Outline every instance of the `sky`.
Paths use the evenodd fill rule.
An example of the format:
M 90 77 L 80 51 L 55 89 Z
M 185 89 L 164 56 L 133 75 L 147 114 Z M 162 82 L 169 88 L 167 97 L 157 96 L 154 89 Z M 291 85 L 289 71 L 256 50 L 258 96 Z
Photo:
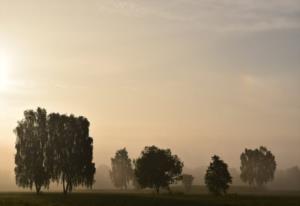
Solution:
M 192 168 L 208 165 L 211 155 L 217 154 L 232 167 L 239 168 L 239 157 L 245 148 L 255 148 L 263 145 L 269 148 L 275 155 L 279 168 L 285 168 L 300 164 L 300 0 L 238 0 L 116 0 L 0 0 L 0 168 L 14 172 L 15 135 L 13 131 L 18 121 L 22 119 L 24 110 L 45 107 L 49 113 L 56 112 L 86 116 L 91 122 L 90 134 L 94 139 L 94 159 L 97 165 L 110 164 L 110 159 L 117 149 L 126 147 L 132 159 L 138 157 L 145 145 L 156 145 L 163 148 L 169 148 L 183 160 L 186 167 Z

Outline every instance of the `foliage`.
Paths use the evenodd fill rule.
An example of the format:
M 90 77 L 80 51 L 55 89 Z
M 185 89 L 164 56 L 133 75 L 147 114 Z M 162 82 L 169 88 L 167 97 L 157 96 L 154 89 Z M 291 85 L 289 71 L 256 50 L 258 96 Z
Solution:
M 114 158 L 111 158 L 111 166 L 112 168 L 110 172 L 110 176 L 113 183 L 115 187 L 123 189 L 127 189 L 127 186 L 129 182 L 133 179 L 133 171 L 131 159 L 128 157 L 128 153 L 126 149 L 127 148 L 124 148 L 117 151 Z
M 52 180 L 63 183 L 63 189 L 65 194 L 72 191 L 73 188 L 77 186 L 84 186 L 91 187 L 94 182 L 95 166 L 93 162 L 93 139 L 89 135 L 89 121 L 83 117 L 76 117 L 72 115 L 68 116 L 55 113 L 49 115 L 48 125 L 49 129 L 49 138 L 47 150 L 47 153 L 49 157 L 48 162 L 48 169 L 51 174 Z
M 47 142 L 47 113 L 45 109 L 38 108 L 36 111 L 30 110 L 24 111 L 24 117 L 18 124 L 14 131 L 16 135 L 16 146 L 15 165 L 16 184 L 24 188 L 29 187 L 31 190 L 34 185 L 37 193 L 39 193 L 42 187 L 48 187 L 50 182 L 50 178 L 45 166 L 45 162 L 46 158 L 45 153 L 45 149 Z
M 160 149 L 155 146 L 150 147 L 145 147 L 140 156 L 135 162 L 135 175 L 139 184 L 143 188 L 147 188 L 145 187 L 154 188 L 158 194 L 161 187 L 162 188 L 169 188 L 169 185 L 176 181 L 176 178 L 181 174 L 182 170 L 183 164 L 177 156 L 178 155 L 172 155 L 170 149 Z
M 270 181 L 273 180 L 275 171 L 276 169 L 276 163 L 274 155 L 265 147 L 261 146 L 259 149 L 255 149 L 253 150 L 249 149 L 245 149 L 245 152 L 241 154 L 241 168 L 240 166 L 241 172 L 241 179 L 245 182 L 249 183 L 251 185 L 258 186 L 260 187 Z
M 212 163 L 211 161 L 210 165 L 207 170 L 205 177 L 205 183 L 207 187 L 210 192 L 216 195 L 226 194 L 226 192 L 229 188 L 229 184 L 232 183 L 232 178 L 228 170 L 228 165 L 217 156 L 215 154 L 212 158 Z
M 186 192 L 190 192 L 193 182 L 194 178 L 192 175 L 186 174 L 184 174 L 180 176 L 180 180 L 182 181 L 183 187 L 184 187 Z
M 15 166 L 16 182 L 18 186 L 31 188 L 35 185 L 38 194 L 42 187 L 48 187 L 51 179 L 58 182 L 62 182 L 65 195 L 78 185 L 91 187 L 94 182 L 95 165 L 92 161 L 93 157 L 93 140 L 89 135 L 89 122 L 86 118 L 56 114 L 55 113 L 48 115 L 45 109 L 38 108 L 37 111 L 30 110 L 24 111 L 24 119 L 18 122 L 15 132 L 17 137 L 16 144 Z

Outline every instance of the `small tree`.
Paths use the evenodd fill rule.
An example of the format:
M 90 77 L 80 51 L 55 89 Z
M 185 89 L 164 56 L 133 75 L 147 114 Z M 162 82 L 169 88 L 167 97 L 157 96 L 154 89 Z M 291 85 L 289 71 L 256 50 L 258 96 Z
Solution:
M 38 108 L 36 111 L 28 110 L 24 112 L 24 119 L 18 122 L 18 125 L 14 131 L 17 137 L 16 140 L 15 170 L 16 180 L 17 185 L 24 188 L 29 187 L 31 190 L 34 185 L 37 194 L 39 194 L 42 187 L 48 187 L 50 182 L 50 177 L 46 169 L 45 164 L 45 160 L 46 158 L 44 150 L 47 142 L 47 113 L 45 109 Z
M 228 168 L 227 164 L 222 161 L 218 156 L 214 155 L 212 158 L 212 161 L 206 172 L 205 179 L 205 183 L 207 187 L 210 192 L 216 195 L 221 195 L 226 193 L 229 187 L 229 184 L 232 183 L 232 178 L 228 170 Z
M 192 175 L 187 174 L 183 174 L 180 178 L 182 182 L 182 184 L 186 192 L 190 192 L 193 182 L 194 178 Z
M 140 186 L 143 188 L 149 187 L 150 188 L 154 188 L 157 193 L 159 193 L 160 188 L 164 188 L 169 189 L 169 185 L 175 182 L 178 177 L 182 171 L 183 164 L 177 156 L 178 155 L 172 155 L 170 149 L 160 149 L 155 146 L 150 146 L 152 147 L 147 147 L 142 151 L 141 155 L 135 162 L 135 175 Z
M 261 146 L 259 149 L 255 149 L 253 150 L 249 149 L 245 149 L 245 152 L 241 154 L 241 165 L 240 170 L 241 168 L 241 174 L 240 176 L 242 180 L 250 185 L 261 187 L 268 182 L 273 180 L 274 179 L 274 175 L 276 168 L 276 163 L 274 155 L 265 147 Z
M 129 183 L 132 180 L 133 176 L 133 172 L 131 159 L 128 157 L 128 153 L 125 147 L 124 149 L 118 150 L 116 153 L 114 158 L 111 158 L 111 166 L 112 168 L 110 172 L 110 176 L 113 183 L 117 188 L 125 189 L 126 190 Z

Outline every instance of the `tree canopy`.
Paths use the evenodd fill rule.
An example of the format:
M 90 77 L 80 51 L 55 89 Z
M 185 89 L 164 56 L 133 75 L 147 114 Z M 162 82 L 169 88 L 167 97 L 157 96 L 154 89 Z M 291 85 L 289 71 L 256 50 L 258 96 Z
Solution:
M 161 187 L 162 188 L 169 188 L 169 185 L 175 182 L 179 175 L 181 174 L 183 166 L 183 162 L 181 162 L 177 155 L 172 155 L 171 150 L 169 149 L 160 149 L 154 145 L 149 147 L 145 147 L 140 156 L 135 162 L 135 175 L 139 184 L 141 188 L 147 188 L 145 187 L 154 188 L 158 194 Z
M 93 162 L 93 139 L 89 135 L 89 122 L 86 118 L 81 116 L 79 117 L 62 115 L 54 113 L 49 115 L 48 123 L 49 131 L 49 139 L 47 151 L 50 155 L 49 162 L 49 171 L 50 171 L 52 180 L 63 183 L 63 187 L 64 193 L 71 192 L 74 186 L 84 186 L 91 187 L 94 182 L 95 166 Z
M 225 194 L 229 187 L 229 184 L 232 183 L 232 178 L 228 170 L 228 167 L 226 163 L 217 156 L 215 154 L 212 158 L 212 161 L 209 166 L 206 172 L 205 179 L 205 183 L 207 187 L 210 192 L 216 195 L 220 195 Z
M 129 183 L 133 178 L 133 173 L 132 162 L 128 155 L 126 148 L 124 148 L 117 151 L 114 158 L 111 158 L 111 167 L 110 176 L 113 183 L 115 187 L 123 189 L 127 189 L 127 187 Z
M 47 142 L 47 113 L 45 109 L 37 108 L 37 111 L 31 110 L 26 110 L 24 113 L 24 118 L 20 121 L 14 131 L 16 135 L 16 142 L 15 169 L 16 181 L 17 185 L 25 188 L 29 187 L 31 190 L 34 185 L 37 193 L 39 193 L 42 187 L 48 187 L 50 182 L 50 177 L 46 170 L 45 163 L 46 158 L 45 153 L 45 149 Z
M 276 168 L 276 164 L 275 157 L 266 147 L 261 146 L 259 149 L 255 149 L 253 150 L 249 149 L 245 149 L 245 150 L 241 155 L 240 157 L 241 161 L 241 174 L 240 176 L 242 180 L 250 185 L 252 185 L 260 187 L 268 182 L 273 180 Z
M 15 130 L 16 138 L 15 172 L 16 176 L 16 182 L 18 186 L 31 188 L 35 185 L 38 194 L 42 187 L 49 187 L 50 180 L 60 182 L 63 184 L 64 193 L 70 192 L 75 187 L 80 185 L 83 186 L 91 187 L 94 182 L 95 165 L 92 161 L 93 157 L 93 140 L 89 135 L 89 121 L 84 117 L 76 117 L 73 115 L 68 116 L 54 113 L 48 115 L 45 109 L 38 108 L 36 111 L 28 110 L 24 112 L 24 118 L 18 124 Z

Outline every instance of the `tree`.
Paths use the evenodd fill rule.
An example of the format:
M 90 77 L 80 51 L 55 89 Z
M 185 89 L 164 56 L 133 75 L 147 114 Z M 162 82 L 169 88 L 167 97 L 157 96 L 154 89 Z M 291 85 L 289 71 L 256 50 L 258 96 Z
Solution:
M 180 179 L 182 182 L 183 187 L 184 187 L 186 192 L 190 192 L 193 182 L 194 178 L 192 175 L 186 174 L 182 174 L 184 175 L 181 175 Z
M 245 152 L 241 154 L 240 158 L 241 160 L 241 174 L 240 176 L 242 180 L 250 185 L 261 187 L 268 182 L 274 179 L 274 175 L 276 168 L 276 163 L 274 155 L 265 147 L 261 146 L 259 149 L 255 149 L 253 150 L 249 149 L 245 149 Z
M 34 185 L 38 194 L 43 186 L 48 188 L 51 179 L 58 182 L 62 182 L 65 195 L 78 185 L 90 187 L 94 184 L 95 165 L 92 161 L 93 157 L 93 140 L 89 135 L 89 121 L 84 117 L 76 117 L 72 115 L 68 116 L 54 113 L 48 116 L 45 109 L 38 108 L 36 111 L 28 110 L 24 112 L 24 119 L 21 120 L 14 131 L 17 137 L 16 144 L 15 166 L 16 182 L 18 186 L 32 188 Z
M 182 171 L 183 164 L 177 156 L 178 155 L 172 155 L 170 149 L 160 149 L 155 146 L 151 146 L 149 147 L 145 147 L 140 156 L 135 162 L 135 175 L 140 186 L 143 188 L 149 187 L 150 188 L 154 188 L 157 193 L 159 193 L 160 188 L 165 188 L 169 189 L 169 185 L 175 182 L 178 177 Z
M 46 157 L 44 148 L 45 149 L 47 142 L 47 114 L 46 110 L 38 107 L 36 111 L 28 110 L 24 112 L 24 117 L 18 124 L 14 131 L 16 135 L 16 142 L 15 149 L 16 147 L 15 164 L 16 164 L 15 168 L 16 184 L 19 186 L 24 188 L 29 187 L 31 190 L 34 185 L 37 194 L 39 194 L 42 187 L 48 187 L 50 182 L 50 178 L 45 166 Z
M 123 189 L 127 189 L 127 187 L 128 183 L 132 180 L 133 176 L 133 172 L 131 159 L 128 157 L 128 153 L 126 149 L 127 148 L 124 148 L 117 151 L 114 158 L 111 158 L 111 166 L 112 168 L 110 172 L 110 176 L 113 183 L 115 187 Z
M 216 195 L 221 195 L 226 193 L 229 188 L 229 184 L 232 183 L 232 178 L 228 170 L 228 165 L 217 156 L 215 154 L 212 158 L 212 161 L 206 172 L 205 179 L 205 183 L 207 187 L 210 192 Z
M 92 162 L 93 158 L 93 139 L 89 135 L 89 121 L 84 117 L 76 117 L 72 115 L 69 116 L 53 113 L 49 115 L 48 124 L 49 138 L 46 151 L 48 156 L 47 165 L 53 181 L 61 182 L 63 185 L 63 189 L 64 195 L 72 191 L 74 187 L 81 186 L 92 187 L 94 182 L 95 164 Z

